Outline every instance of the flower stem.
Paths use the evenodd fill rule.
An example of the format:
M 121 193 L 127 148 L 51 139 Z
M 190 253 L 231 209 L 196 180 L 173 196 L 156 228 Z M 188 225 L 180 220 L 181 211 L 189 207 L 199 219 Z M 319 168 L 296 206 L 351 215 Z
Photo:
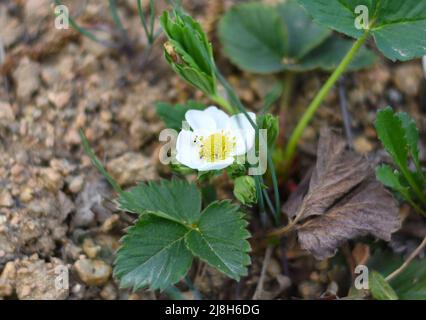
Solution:
M 357 40 L 336 69 L 329 78 L 315 97 L 314 99 L 308 107 L 305 113 L 297 125 L 291 136 L 284 153 L 284 164 L 287 169 L 291 165 L 299 140 L 305 129 L 313 117 L 315 113 L 334 85 L 347 68 L 355 56 L 358 51 L 366 41 L 369 35 L 369 31 L 366 31 L 362 37 Z
M 213 95 L 215 96 L 210 96 L 210 98 L 212 101 L 216 103 L 228 112 L 228 113 L 233 114 L 235 113 L 235 109 L 232 106 L 227 100 L 222 97 L 218 95 Z

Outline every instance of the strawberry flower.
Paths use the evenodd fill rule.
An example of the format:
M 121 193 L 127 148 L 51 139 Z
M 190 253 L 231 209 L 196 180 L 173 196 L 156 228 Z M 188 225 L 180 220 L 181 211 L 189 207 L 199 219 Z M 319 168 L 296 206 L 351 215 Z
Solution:
M 177 161 L 186 166 L 199 171 L 220 170 L 229 166 L 234 162 L 234 157 L 244 155 L 253 147 L 255 139 L 255 130 L 251 125 L 249 121 L 243 113 L 231 116 L 214 106 L 212 106 L 202 111 L 198 110 L 188 110 L 184 117 L 192 130 L 183 129 L 178 135 L 176 147 L 177 152 L 176 157 Z M 248 112 L 250 117 L 254 122 L 256 118 L 254 113 Z

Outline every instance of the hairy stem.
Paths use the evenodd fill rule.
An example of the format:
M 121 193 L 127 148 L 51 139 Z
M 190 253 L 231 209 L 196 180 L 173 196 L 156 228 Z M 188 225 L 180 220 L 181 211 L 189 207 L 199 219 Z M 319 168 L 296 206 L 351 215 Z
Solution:
M 363 45 L 369 36 L 369 32 L 366 31 L 363 36 L 358 39 L 339 65 L 326 82 L 308 107 L 305 113 L 297 125 L 291 136 L 284 153 L 284 162 L 287 169 L 291 164 L 294 157 L 297 145 L 306 127 L 309 123 L 317 110 L 321 104 L 342 74 L 343 74 L 358 51 Z

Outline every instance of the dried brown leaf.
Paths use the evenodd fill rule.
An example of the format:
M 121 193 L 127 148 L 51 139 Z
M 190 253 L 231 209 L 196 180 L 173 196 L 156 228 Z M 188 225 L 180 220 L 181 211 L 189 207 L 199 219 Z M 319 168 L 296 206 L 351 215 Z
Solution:
M 289 217 L 297 216 L 297 221 L 306 221 L 297 227 L 299 242 L 303 248 L 309 251 L 318 259 L 323 259 L 334 255 L 341 244 L 348 240 L 369 234 L 386 241 L 390 241 L 391 234 L 400 228 L 400 219 L 397 205 L 391 194 L 375 178 L 374 171 L 365 158 L 351 151 L 345 149 L 345 144 L 343 140 L 329 130 L 322 130 L 318 150 L 318 160 L 309 180 L 309 185 L 306 181 L 301 183 L 300 189 L 289 200 L 284 208 Z
M 352 151 L 346 150 L 346 145 L 343 139 L 329 129 L 321 130 L 317 154 L 317 162 L 310 179 L 308 191 L 300 205 L 290 201 L 288 203 L 284 209 L 290 217 L 297 216 L 302 219 L 312 216 L 321 215 L 339 199 L 364 180 L 373 171 L 365 158 Z

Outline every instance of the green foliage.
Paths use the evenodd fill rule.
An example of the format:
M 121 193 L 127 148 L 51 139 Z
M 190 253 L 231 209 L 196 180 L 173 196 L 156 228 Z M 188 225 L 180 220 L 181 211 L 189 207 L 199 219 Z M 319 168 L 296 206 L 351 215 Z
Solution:
M 161 102 L 156 104 L 156 112 L 157 114 L 165 124 L 167 128 L 173 129 L 179 132 L 182 128 L 182 122 L 185 121 L 185 115 L 187 111 L 193 109 L 197 110 L 201 110 L 205 109 L 205 105 L 194 101 L 188 101 L 186 105 L 180 104 L 173 105 L 168 103 L 163 103 Z
M 242 204 L 250 206 L 251 205 L 257 203 L 257 194 L 255 182 L 254 178 L 250 176 L 243 176 L 236 178 L 234 181 L 234 189 L 233 191 L 234 195 Z
M 426 186 L 426 182 L 419 160 L 418 142 L 419 138 L 418 131 L 414 122 L 406 113 L 396 113 L 389 107 L 380 110 L 377 114 L 375 125 L 379 138 L 388 152 L 392 157 L 399 170 L 392 170 L 388 165 L 383 165 L 377 168 L 376 173 L 377 178 L 386 186 L 393 189 L 397 192 L 407 201 L 415 207 L 417 211 L 421 211 L 415 203 L 419 200 L 426 208 L 426 198 L 424 192 Z M 410 170 L 409 165 L 409 159 L 412 159 L 415 165 L 415 171 Z
M 245 230 L 246 222 L 238 211 L 238 207 L 227 202 L 214 202 L 201 212 L 201 194 L 195 185 L 179 180 L 173 180 L 156 183 L 142 184 L 125 193 L 134 200 L 130 203 L 124 200 L 121 196 L 119 200 L 120 206 L 123 210 L 140 213 L 139 219 L 136 224 L 123 239 L 122 247 L 118 252 L 115 266 L 116 274 L 120 281 L 122 286 L 131 287 L 136 290 L 148 285 L 151 289 L 163 289 L 175 283 L 185 275 L 194 256 L 199 258 L 221 271 L 233 279 L 237 279 L 246 273 L 249 247 L 247 240 L 249 233 Z M 158 269 L 162 274 L 160 278 Z
M 247 222 L 243 219 L 243 215 L 238 211 L 238 207 L 227 201 L 215 202 L 208 206 L 201 214 L 200 219 L 196 227 L 189 231 L 185 239 L 186 244 L 193 254 L 213 267 L 221 271 L 225 274 L 234 279 L 239 280 L 241 276 L 247 275 L 247 267 L 250 263 L 250 256 L 247 254 L 250 250 L 249 243 L 245 240 L 251 236 L 246 229 Z
M 274 116 L 271 114 L 260 115 L 256 120 L 257 120 L 258 128 L 261 129 L 267 130 L 267 141 L 268 149 L 271 150 L 275 145 L 275 143 L 279 134 L 279 121 L 278 117 Z
M 153 290 L 157 289 L 164 290 L 180 280 L 188 271 L 194 256 L 201 259 L 228 276 L 237 280 L 242 276 L 247 274 L 247 267 L 250 263 L 249 255 L 250 247 L 247 241 L 250 235 L 246 229 L 247 223 L 239 211 L 239 207 L 227 201 L 213 202 L 202 211 L 202 196 L 196 185 L 183 180 L 172 179 L 171 181 L 164 180 L 157 182 L 142 183 L 128 191 L 123 191 L 106 171 L 91 149 L 83 133 L 80 132 L 85 150 L 97 168 L 113 186 L 119 195 L 118 204 L 122 210 L 140 215 L 137 221 L 128 231 L 127 235 L 122 238 L 122 247 L 118 250 L 114 270 L 114 274 L 120 281 L 121 286 L 127 288 L 131 287 L 135 290 L 147 287 Z
M 426 265 L 422 259 L 416 259 L 409 264 L 400 274 L 389 282 L 400 300 L 426 300 Z M 401 266 L 404 261 L 404 259 L 389 252 L 385 252 L 376 250 L 372 255 L 372 257 L 369 263 L 369 268 L 377 270 L 381 275 L 388 275 Z
M 426 54 L 426 39 L 424 35 L 426 28 L 426 2 L 417 0 L 388 0 L 384 1 L 362 0 L 297 0 L 313 17 L 320 24 L 332 28 L 349 36 L 356 38 L 360 38 L 365 32 L 362 28 L 357 29 L 355 25 L 355 20 L 362 14 L 354 12 L 356 8 L 361 5 L 368 7 L 368 30 L 374 38 L 378 48 L 388 59 L 406 61 Z
M 337 66 L 351 45 L 351 41 L 338 38 L 332 35 L 330 30 L 315 23 L 294 0 L 289 0 L 274 7 L 258 3 L 246 3 L 235 6 L 222 17 L 219 26 L 219 36 L 223 45 L 224 53 L 237 65 L 244 70 L 257 73 L 274 73 L 286 70 L 303 71 L 315 69 L 332 70 Z M 363 47 L 348 69 L 359 69 L 371 65 L 375 60 L 375 55 Z
M 329 71 L 335 70 L 341 61 L 342 61 L 346 54 L 351 48 L 353 44 L 352 41 L 333 36 L 326 40 L 319 46 L 308 53 L 303 60 L 302 60 L 297 64 L 287 66 L 288 70 L 297 71 L 303 71 L 315 69 L 319 69 Z M 352 71 L 363 69 L 374 64 L 377 58 L 372 52 L 364 47 L 362 47 L 354 57 L 349 65 L 347 70 Z
M 172 284 L 177 282 L 186 275 L 191 265 L 193 257 L 191 253 L 185 246 L 184 239 L 188 231 L 186 227 L 176 222 L 172 221 L 149 214 L 141 216 L 134 226 L 129 229 L 126 236 L 123 237 L 121 247 L 117 253 L 117 258 L 115 262 L 114 276 L 120 279 L 120 286 L 127 288 L 131 287 L 136 290 L 149 286 L 153 290 L 158 289 L 163 290 L 167 288 Z
M 374 299 L 379 300 L 398 300 L 398 296 L 390 285 L 381 274 L 375 271 L 370 272 L 369 281 L 369 289 Z
M 222 17 L 219 26 L 219 36 L 223 45 L 224 53 L 236 64 L 241 68 L 251 72 L 266 73 L 274 72 L 282 70 L 282 60 L 287 51 L 287 32 L 274 8 L 257 3 L 248 3 L 235 6 Z
M 190 84 L 198 88 L 209 96 L 216 96 L 216 79 L 214 69 L 214 61 L 212 48 L 206 36 L 199 23 L 179 10 L 173 11 L 174 17 L 171 17 L 168 12 L 164 12 L 160 20 L 163 29 L 168 39 L 166 43 L 164 52 L 166 60 L 170 64 L 174 71 Z
M 234 162 L 232 165 L 226 168 L 226 171 L 228 175 L 231 179 L 235 179 L 237 178 L 245 175 L 247 171 L 247 169 L 243 164 L 239 164 Z

